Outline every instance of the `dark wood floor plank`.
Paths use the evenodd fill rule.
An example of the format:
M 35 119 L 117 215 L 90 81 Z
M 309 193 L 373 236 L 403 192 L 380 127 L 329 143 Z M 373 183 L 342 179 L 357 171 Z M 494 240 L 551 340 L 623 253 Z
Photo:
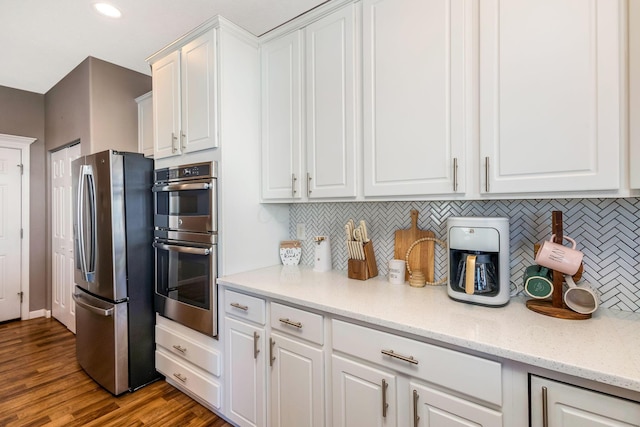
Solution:
M 158 381 L 134 392 L 115 397 L 95 383 L 78 365 L 75 355 L 75 336 L 54 319 L 39 318 L 34 320 L 9 322 L 0 324 L 0 412 L 0 427 L 142 427 L 146 426 L 163 427 L 187 426 L 192 427 L 233 427 L 189 397 L 163 381 Z

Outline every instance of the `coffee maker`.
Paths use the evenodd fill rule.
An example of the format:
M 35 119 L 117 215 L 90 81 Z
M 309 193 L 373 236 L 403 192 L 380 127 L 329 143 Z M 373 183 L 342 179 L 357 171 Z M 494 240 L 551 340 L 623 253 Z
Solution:
M 448 266 L 448 294 L 452 299 L 463 302 L 489 306 L 502 306 L 507 304 L 510 298 L 509 235 L 509 219 L 502 217 L 450 217 L 447 221 L 447 234 L 449 247 Z

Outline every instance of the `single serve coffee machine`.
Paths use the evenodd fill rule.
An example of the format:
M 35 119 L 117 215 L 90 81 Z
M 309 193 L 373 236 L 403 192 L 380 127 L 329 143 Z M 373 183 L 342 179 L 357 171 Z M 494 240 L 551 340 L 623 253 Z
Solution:
M 497 217 L 450 217 L 447 221 L 447 234 L 449 247 L 448 268 L 448 294 L 452 299 L 464 302 L 489 306 L 502 306 L 507 304 L 510 298 L 509 235 L 509 218 Z

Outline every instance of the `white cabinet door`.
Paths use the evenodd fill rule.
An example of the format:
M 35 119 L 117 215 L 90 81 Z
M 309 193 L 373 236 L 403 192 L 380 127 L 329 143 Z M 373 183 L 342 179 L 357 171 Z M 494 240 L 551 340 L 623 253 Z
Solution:
M 355 34 L 355 5 L 349 5 L 305 27 L 306 37 L 306 101 L 307 197 L 312 198 L 341 197 L 356 197 L 356 142 L 358 138 L 358 128 L 356 124 L 357 112 Z
M 530 389 L 531 427 L 623 427 L 640 426 L 640 404 L 581 388 L 535 376 L 531 376 Z M 547 413 L 545 415 L 543 402 L 546 398 Z
M 216 87 L 216 54 L 215 31 L 211 30 L 187 44 L 181 48 L 181 127 L 180 142 L 182 152 L 189 152 L 218 147 L 217 128 Z
M 621 58 L 623 54 L 621 43 L 621 2 L 613 0 L 508 0 L 483 0 L 480 4 L 479 38 L 480 82 L 480 141 L 481 193 L 512 193 L 619 189 L 619 167 L 621 132 Z
M 272 333 L 270 341 L 271 351 L 271 382 L 270 386 L 271 410 L 271 425 L 281 427 L 324 427 L 324 359 L 322 349 L 299 341 L 290 339 L 280 334 Z
M 180 154 L 179 136 L 180 128 L 180 51 L 175 51 L 154 63 L 152 67 L 153 116 L 154 156 L 156 160 L 162 158 Z
M 472 107 L 470 99 L 472 81 L 472 0 L 363 0 L 363 54 L 364 196 L 382 196 L 460 193 L 465 192 L 464 166 L 464 149 L 472 130 Z M 458 177 L 454 176 L 457 164 Z
M 302 78 L 301 31 L 294 32 L 261 45 L 262 89 L 262 198 L 267 199 L 299 199 L 306 190 L 306 176 L 302 177 L 302 143 L 303 139 L 302 128 Z
M 410 388 L 414 426 L 439 427 L 467 427 L 471 426 L 482 427 L 502 427 L 502 414 L 495 411 L 434 389 L 411 381 Z
M 372 366 L 333 355 L 332 360 L 333 395 L 333 427 L 392 427 L 397 425 L 397 396 L 396 375 Z
M 265 338 L 264 329 L 225 316 L 226 355 L 226 372 L 228 389 L 226 393 L 228 400 L 226 404 L 228 418 L 240 427 L 261 427 L 266 425 L 266 399 L 265 382 L 266 378 L 265 357 Z
M 137 98 L 136 99 L 138 110 L 138 152 L 142 153 L 145 157 L 153 157 L 153 150 L 154 146 L 153 135 L 153 105 L 152 92 L 149 92 Z

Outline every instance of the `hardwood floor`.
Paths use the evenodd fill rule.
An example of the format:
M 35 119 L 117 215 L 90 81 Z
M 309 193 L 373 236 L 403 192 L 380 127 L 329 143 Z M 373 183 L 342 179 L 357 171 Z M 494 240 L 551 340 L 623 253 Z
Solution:
M 78 365 L 75 355 L 75 336 L 54 319 L 40 318 L 26 321 L 17 321 L 0 324 L 0 427 L 47 426 L 194 426 L 233 427 L 190 398 L 162 380 L 146 386 L 134 392 L 115 397 L 95 383 Z

